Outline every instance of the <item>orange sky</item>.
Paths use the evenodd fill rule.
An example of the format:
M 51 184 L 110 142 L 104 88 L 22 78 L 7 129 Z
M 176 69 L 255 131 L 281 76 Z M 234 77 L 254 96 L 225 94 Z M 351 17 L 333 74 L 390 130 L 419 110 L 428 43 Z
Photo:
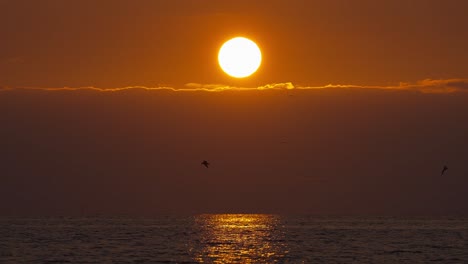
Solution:
M 0 215 L 35 215 L 120 214 L 149 215 L 161 213 L 248 212 L 257 213 L 368 214 L 468 214 L 468 136 L 468 15 L 468 2 L 460 0 L 324 1 L 265 1 L 49 0 L 0 0 Z M 225 40 L 238 35 L 249 37 L 258 43 L 263 52 L 263 65 L 252 77 L 240 80 L 229 77 L 220 70 L 216 61 L 218 49 Z M 213 166 L 206 170 L 199 162 L 208 159 Z M 450 169 L 440 178 L 440 172 L 445 163 Z
M 16 0 L 1 0 L 0 35 L 2 39 L 0 54 L 0 86 L 40 86 L 53 87 L 74 86 L 118 87 L 139 85 L 150 86 L 166 85 L 180 87 L 187 83 L 211 83 L 244 86 L 257 86 L 269 83 L 288 82 L 304 85 L 325 85 L 331 83 L 369 85 L 383 85 L 431 79 L 465 78 L 468 72 L 468 50 L 468 18 L 465 13 L 468 3 L 462 0 L 438 1 L 433 0 L 363 1 L 243 1 L 154 1 L 144 0 L 133 2 L 124 0 L 110 1 L 73 0 L 69 1 L 50 0 L 38 1 Z M 258 42 L 264 52 L 264 64 L 253 78 L 234 80 L 220 71 L 216 59 L 218 49 L 225 40 L 238 35 L 247 36 Z

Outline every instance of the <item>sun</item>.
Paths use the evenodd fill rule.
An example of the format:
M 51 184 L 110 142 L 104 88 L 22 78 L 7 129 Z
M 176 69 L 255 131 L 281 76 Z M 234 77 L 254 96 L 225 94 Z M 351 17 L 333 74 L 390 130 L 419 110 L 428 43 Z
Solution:
M 242 37 L 236 37 L 225 42 L 220 49 L 218 55 L 218 61 L 221 68 L 225 73 L 233 77 L 238 78 L 242 78 L 247 77 L 251 75 L 256 72 L 260 65 L 262 60 L 262 55 L 260 49 L 255 42 L 249 39 Z

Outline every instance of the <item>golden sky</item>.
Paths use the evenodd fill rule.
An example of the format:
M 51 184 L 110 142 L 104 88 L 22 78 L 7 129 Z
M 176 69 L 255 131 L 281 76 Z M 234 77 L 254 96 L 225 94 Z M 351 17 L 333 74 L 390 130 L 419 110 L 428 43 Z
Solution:
M 468 48 L 468 1 L 460 0 L 355 0 L 226 1 L 190 0 L 0 0 L 0 215 L 53 215 L 100 214 L 223 213 L 402 214 L 468 214 L 468 166 Z M 244 36 L 256 41 L 263 53 L 263 61 L 257 73 L 245 79 L 232 79 L 218 67 L 217 51 L 226 40 L 236 36 Z M 212 165 L 208 170 L 199 164 L 205 158 Z M 444 165 L 450 167 L 443 178 L 439 174 Z
M 462 0 L 437 1 L 433 0 L 351 1 L 343 0 L 321 1 L 316 0 L 268 1 L 213 1 L 179 0 L 171 1 L 81 0 L 59 1 L 1 0 L 0 33 L 1 38 L 0 61 L 0 86 L 75 87 L 90 86 L 106 88 L 133 86 L 168 86 L 180 88 L 188 83 L 217 84 L 236 86 L 259 86 L 272 83 L 291 83 L 304 86 L 317 86 L 330 84 L 385 85 L 434 79 L 466 78 L 468 73 L 468 50 L 468 18 L 465 13 L 468 3 Z M 258 72 L 251 78 L 240 80 L 230 78 L 219 69 L 216 58 L 219 47 L 226 40 L 239 34 L 255 40 L 263 51 L 264 61 Z

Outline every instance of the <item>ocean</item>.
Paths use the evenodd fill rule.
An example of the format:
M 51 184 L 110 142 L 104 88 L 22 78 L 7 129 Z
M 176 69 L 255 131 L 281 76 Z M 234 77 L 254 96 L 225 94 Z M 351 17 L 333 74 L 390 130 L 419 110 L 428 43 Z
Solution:
M 468 218 L 455 217 L 423 218 L 289 216 L 258 214 L 207 214 L 190 216 L 169 216 L 137 219 L 125 217 L 63 218 L 5 218 L 0 220 L 0 263 L 468 263 Z

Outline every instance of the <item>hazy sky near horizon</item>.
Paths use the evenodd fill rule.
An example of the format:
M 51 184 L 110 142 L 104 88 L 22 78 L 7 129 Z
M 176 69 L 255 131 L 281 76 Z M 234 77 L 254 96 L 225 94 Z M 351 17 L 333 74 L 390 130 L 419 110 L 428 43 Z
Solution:
M 51 0 L 0 0 L 0 215 L 135 214 L 228 212 L 343 214 L 468 214 L 468 103 L 468 2 L 460 0 L 324 1 L 247 1 Z M 217 52 L 223 42 L 235 36 L 246 36 L 257 42 L 263 53 L 263 62 L 258 72 L 245 79 L 233 79 L 222 72 L 217 63 Z M 209 160 L 213 166 L 206 170 L 199 162 Z M 442 178 L 439 173 L 445 164 L 450 168 Z

